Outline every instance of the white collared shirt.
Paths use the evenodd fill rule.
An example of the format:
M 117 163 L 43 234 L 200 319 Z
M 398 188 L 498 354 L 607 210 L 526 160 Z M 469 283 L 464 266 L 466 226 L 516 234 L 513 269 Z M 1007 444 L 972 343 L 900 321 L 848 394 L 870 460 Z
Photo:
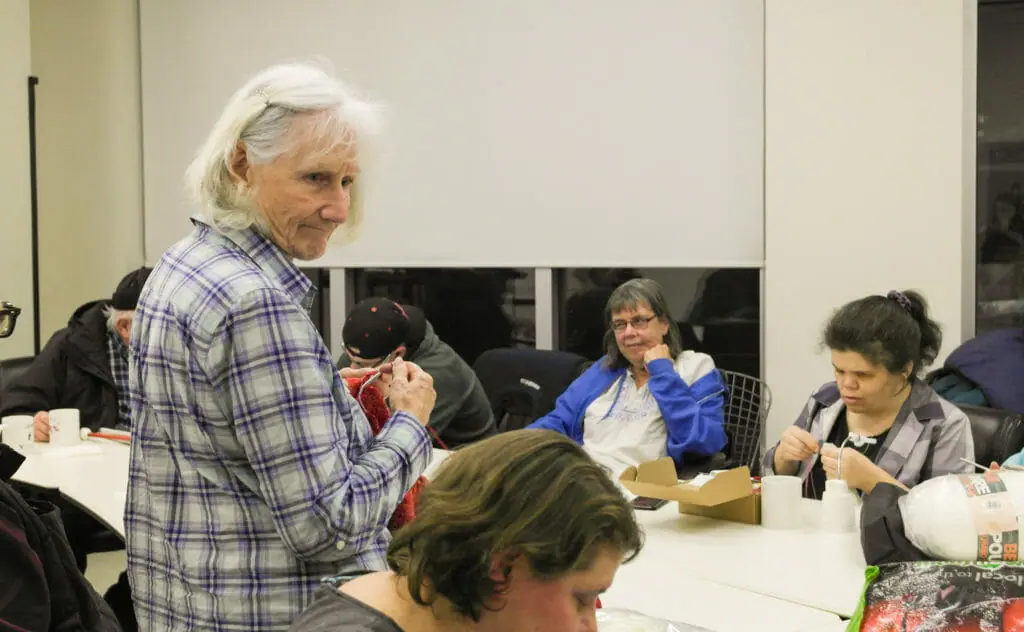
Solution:
M 613 384 L 587 407 L 584 417 L 583 446 L 596 461 L 611 470 L 611 474 L 616 480 L 625 468 L 667 455 L 667 429 L 658 404 L 646 383 L 641 387 L 637 387 L 631 370 Z

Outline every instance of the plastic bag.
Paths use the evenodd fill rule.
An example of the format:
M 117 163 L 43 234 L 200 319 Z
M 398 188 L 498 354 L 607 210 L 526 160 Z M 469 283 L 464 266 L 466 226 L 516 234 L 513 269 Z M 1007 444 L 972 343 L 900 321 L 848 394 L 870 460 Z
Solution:
M 917 485 L 898 501 L 907 538 L 919 549 L 931 558 L 955 561 L 1011 562 L 1019 560 L 1020 526 L 1024 513 L 1024 471 L 997 470 L 982 474 L 941 476 Z
M 991 564 L 976 562 L 914 562 L 868 567 L 867 581 L 861 604 L 847 628 L 849 632 L 1024 632 L 1024 563 Z
M 599 632 L 711 632 L 706 629 L 649 617 L 630 610 L 610 608 L 597 609 L 596 615 Z

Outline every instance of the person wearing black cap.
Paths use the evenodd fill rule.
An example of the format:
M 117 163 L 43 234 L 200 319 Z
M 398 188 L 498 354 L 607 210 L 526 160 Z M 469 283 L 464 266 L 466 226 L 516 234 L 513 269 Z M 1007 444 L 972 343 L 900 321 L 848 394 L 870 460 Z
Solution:
M 48 441 L 48 410 L 60 408 L 77 408 L 80 412 L 82 426 L 97 430 L 102 427 L 126 429 L 130 427 L 127 397 L 128 342 L 135 308 L 142 288 L 150 272 L 150 268 L 141 268 L 131 272 L 122 279 L 111 298 L 85 303 L 74 312 L 67 327 L 56 332 L 27 369 L 10 380 L 0 398 L 0 416 L 16 414 L 32 414 L 36 417 L 35 436 L 36 441 Z
M 345 350 L 337 366 L 358 369 L 376 367 L 398 357 L 416 364 L 433 377 L 437 400 L 428 422 L 447 447 L 455 448 L 496 434 L 496 426 L 489 400 L 478 378 L 469 365 L 447 344 L 440 340 L 420 308 L 401 304 L 386 298 L 368 298 L 359 303 L 348 313 L 342 333 Z
M 0 397 L 0 416 L 15 414 L 31 414 L 35 416 L 35 441 L 47 441 L 49 437 L 48 411 L 57 408 L 78 408 L 82 427 L 97 430 L 104 428 L 130 429 L 128 398 L 128 343 L 138 299 L 151 270 L 144 267 L 130 272 L 120 281 L 111 298 L 89 302 L 76 309 L 65 328 L 56 332 L 25 372 L 11 379 Z M 87 555 L 92 552 L 94 538 L 107 530 L 93 518 L 70 503 L 58 502 L 66 534 L 80 572 L 85 572 Z M 105 595 L 125 632 L 136 629 L 127 575 L 123 573 Z

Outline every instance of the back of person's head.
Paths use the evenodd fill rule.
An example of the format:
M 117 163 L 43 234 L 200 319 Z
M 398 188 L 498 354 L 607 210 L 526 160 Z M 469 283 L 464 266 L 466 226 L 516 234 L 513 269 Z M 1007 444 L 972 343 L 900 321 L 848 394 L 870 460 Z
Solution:
M 457 451 L 442 466 L 420 497 L 415 520 L 396 533 L 388 553 L 389 566 L 406 579 L 412 598 L 422 605 L 432 604 L 438 596 L 446 599 L 457 613 L 478 621 L 483 610 L 501 609 L 493 605 L 508 585 L 495 576 L 494 567 L 516 558 L 524 558 L 533 577 L 542 581 L 556 580 L 572 572 L 587 570 L 601 554 L 611 551 L 626 562 L 639 553 L 643 537 L 630 506 L 612 481 L 575 441 L 553 431 L 521 430 L 501 434 Z
M 604 346 L 607 357 L 606 364 L 611 369 L 628 368 L 631 364 L 620 348 L 612 324 L 619 313 L 648 308 L 657 319 L 667 325 L 667 332 L 662 342 L 669 347 L 670 356 L 675 359 L 683 351 L 682 340 L 678 325 L 672 318 L 662 285 L 650 278 L 634 278 L 624 282 L 614 289 L 609 297 L 604 310 L 604 319 L 606 330 L 604 336 Z
M 109 331 L 118 333 L 126 343 L 130 334 L 131 326 L 143 288 L 153 269 L 146 267 L 141 267 L 129 273 L 120 281 L 104 311 Z M 80 307 L 73 319 L 82 311 Z
M 941 346 L 942 335 L 940 326 L 930 318 L 927 302 L 917 291 L 890 291 L 886 296 L 872 295 L 848 303 L 836 311 L 825 326 L 823 340 L 825 346 L 834 351 L 852 351 L 858 353 L 873 364 L 883 367 L 893 374 L 903 373 L 909 365 L 911 376 L 915 376 L 936 358 Z
M 122 278 L 112 295 L 110 301 L 111 307 L 116 310 L 125 311 L 134 311 L 137 306 L 142 290 L 153 269 L 144 266 L 130 272 Z
M 378 132 L 381 120 L 379 107 L 356 94 L 352 88 L 325 70 L 326 64 L 285 63 L 264 69 L 239 88 L 230 99 L 186 172 L 186 185 L 195 202 L 201 206 L 208 220 L 218 228 L 246 229 L 252 225 L 267 231 L 266 222 L 256 207 L 251 193 L 235 183 L 230 172 L 232 156 L 242 147 L 250 164 L 265 164 L 300 148 L 329 154 L 340 146 L 357 146 L 362 154 L 368 140 Z M 354 238 L 362 221 L 363 209 L 358 180 L 353 189 L 349 217 L 345 224 L 345 233 L 349 239 Z M 295 122 L 312 117 L 312 124 L 297 126 Z M 297 128 L 303 130 L 302 134 L 294 133 Z

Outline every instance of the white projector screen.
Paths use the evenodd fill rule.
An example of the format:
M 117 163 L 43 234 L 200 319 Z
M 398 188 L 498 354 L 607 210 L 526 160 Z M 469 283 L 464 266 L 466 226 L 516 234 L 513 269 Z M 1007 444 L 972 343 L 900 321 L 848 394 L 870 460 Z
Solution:
M 383 102 L 389 114 L 378 160 L 365 167 L 367 216 L 360 239 L 308 264 L 328 267 L 415 266 L 543 267 L 604 266 L 667 267 L 743 267 L 763 264 L 763 0 L 315 0 L 140 0 L 146 257 L 150 264 L 189 230 L 190 208 L 182 184 L 184 170 L 232 92 L 252 74 L 273 63 L 318 57 L 331 61 L 337 74 Z

